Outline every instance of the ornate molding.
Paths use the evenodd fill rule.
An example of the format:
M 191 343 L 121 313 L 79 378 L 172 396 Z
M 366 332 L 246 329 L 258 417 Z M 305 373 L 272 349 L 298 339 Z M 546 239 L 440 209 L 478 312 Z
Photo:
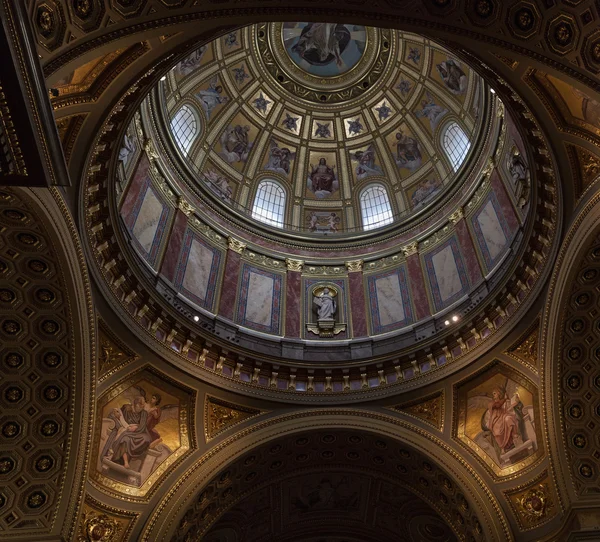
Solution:
M 285 260 L 287 269 L 288 271 L 301 272 L 303 269 L 304 265 L 304 261 L 295 259 L 286 258 Z
M 246 248 L 247 244 L 243 242 L 231 236 L 227 238 L 228 246 L 229 249 L 241 255 Z

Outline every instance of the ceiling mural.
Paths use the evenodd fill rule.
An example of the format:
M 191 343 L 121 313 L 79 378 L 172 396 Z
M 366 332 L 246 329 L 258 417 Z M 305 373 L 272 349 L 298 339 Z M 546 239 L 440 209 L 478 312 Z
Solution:
M 194 417 L 194 396 L 192 391 L 179 387 L 167 377 L 149 369 L 135 374 L 119 385 L 115 386 L 98 400 L 98 418 L 94 446 L 95 463 L 91 477 L 99 484 L 114 492 L 124 493 L 136 497 L 143 497 L 155 488 L 158 481 L 173 464 L 181 461 L 195 445 L 195 435 L 192 424 Z
M 357 229 L 360 219 L 339 207 L 342 203 L 355 205 L 359 191 L 370 182 L 379 181 L 389 192 L 392 213 L 400 219 L 428 203 L 454 183 L 454 168 L 443 150 L 442 127 L 454 121 L 465 134 L 467 148 L 482 129 L 483 119 L 478 110 L 484 85 L 471 69 L 437 44 L 412 34 L 347 24 L 321 23 L 285 23 L 257 25 L 237 30 L 198 49 L 175 66 L 164 83 L 167 122 L 176 130 L 177 116 L 185 103 L 196 112 L 197 134 L 189 149 L 181 149 L 197 180 L 204 179 L 221 200 L 249 213 L 263 171 L 282 184 L 298 211 L 287 211 L 281 227 L 324 234 Z M 325 228 L 323 219 L 313 218 L 315 201 L 326 215 L 337 217 Z M 223 171 L 216 178 L 215 166 Z

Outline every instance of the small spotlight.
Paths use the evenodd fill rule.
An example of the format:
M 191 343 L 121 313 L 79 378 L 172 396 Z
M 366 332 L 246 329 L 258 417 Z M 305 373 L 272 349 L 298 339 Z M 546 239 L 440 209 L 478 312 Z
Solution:
M 455 316 L 452 316 L 452 320 L 453 322 L 457 322 L 459 318 L 457 315 L 453 315 Z
M 446 326 L 450 325 L 450 321 L 448 320 L 447 320 L 444 322 Z
M 194 317 L 194 321 L 198 322 L 199 320 L 199 316 L 195 315 Z
M 167 77 L 165 76 L 167 75 L 163 75 L 160 79 L 160 81 L 165 81 Z
M 493 94 L 497 93 L 496 92 L 494 88 L 490 88 L 491 93 Z

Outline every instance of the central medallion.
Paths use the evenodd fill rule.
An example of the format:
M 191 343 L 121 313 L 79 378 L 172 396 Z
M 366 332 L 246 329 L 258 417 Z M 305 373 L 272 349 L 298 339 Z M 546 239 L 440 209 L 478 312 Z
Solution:
M 290 98 L 316 103 L 330 104 L 350 101 L 376 89 L 390 68 L 396 42 L 392 37 L 393 31 L 351 24 L 299 22 L 282 23 L 264 23 L 255 26 L 253 30 L 254 44 L 262 69 L 269 74 L 276 84 L 288 92 Z
M 292 61 L 299 67 L 311 75 L 319 77 L 336 77 L 353 69 L 363 57 L 367 43 L 367 34 L 365 26 L 331 23 L 303 23 L 284 23 L 282 29 L 282 40 L 286 51 Z

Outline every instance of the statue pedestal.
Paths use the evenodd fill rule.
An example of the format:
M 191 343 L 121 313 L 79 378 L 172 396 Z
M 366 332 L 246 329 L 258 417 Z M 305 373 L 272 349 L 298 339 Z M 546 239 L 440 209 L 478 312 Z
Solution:
M 346 330 L 346 323 L 338 323 L 333 319 L 318 319 L 316 324 L 312 323 L 307 324 L 307 330 L 323 338 L 331 338 L 340 333 L 341 332 Z

